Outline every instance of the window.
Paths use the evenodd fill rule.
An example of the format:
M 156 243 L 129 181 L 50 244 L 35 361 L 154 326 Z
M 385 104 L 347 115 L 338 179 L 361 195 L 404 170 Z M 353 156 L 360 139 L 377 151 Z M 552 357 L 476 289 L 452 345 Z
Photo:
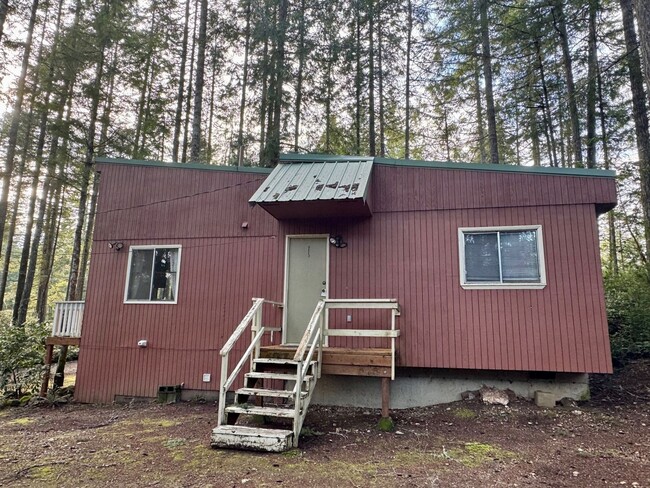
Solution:
M 125 296 L 125 302 L 132 303 L 176 303 L 177 299 L 178 278 L 181 250 L 180 246 L 157 247 L 153 246 L 130 246 L 128 272 Z
M 546 284 L 544 264 L 541 226 L 520 227 L 511 227 L 459 228 L 460 270 L 461 286 L 468 289 L 477 288 L 543 288 Z

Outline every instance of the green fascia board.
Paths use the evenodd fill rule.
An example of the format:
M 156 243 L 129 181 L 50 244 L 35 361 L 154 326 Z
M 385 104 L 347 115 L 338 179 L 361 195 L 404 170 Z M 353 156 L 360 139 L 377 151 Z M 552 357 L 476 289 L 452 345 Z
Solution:
M 373 163 L 383 165 L 413 167 L 424 167 L 442 169 L 504 172 L 536 174 L 555 175 L 589 177 L 605 177 L 612 178 L 616 176 L 615 171 L 609 170 L 574 168 L 564 168 L 533 166 L 523 166 L 500 164 L 466 163 L 462 162 L 447 162 L 433 161 L 407 160 L 383 158 L 375 158 Z
M 440 169 L 487 171 L 522 173 L 554 175 L 562 175 L 588 177 L 605 177 L 612 178 L 616 176 L 615 172 L 611 170 L 575 168 L 564 168 L 533 166 L 522 166 L 503 164 L 493 164 L 458 162 L 440 161 L 409 160 L 367 156 L 352 156 L 310 153 L 306 154 L 292 153 L 280 154 L 280 162 L 296 162 L 355 161 L 372 159 L 375 164 L 394 166 L 435 168 Z
M 253 167 L 244 167 L 220 165 L 212 165 L 200 163 L 175 163 L 158 161 L 144 160 L 135 160 L 116 158 L 97 157 L 94 161 L 99 164 L 120 164 L 138 166 L 143 166 L 188 169 L 193 169 L 215 171 L 219 171 L 269 174 L 273 168 Z
M 299 163 L 320 162 L 363 161 L 367 161 L 375 159 L 371 156 L 359 156 L 337 155 L 313 153 L 304 154 L 296 153 L 284 153 L 280 155 L 280 163 L 295 162 Z

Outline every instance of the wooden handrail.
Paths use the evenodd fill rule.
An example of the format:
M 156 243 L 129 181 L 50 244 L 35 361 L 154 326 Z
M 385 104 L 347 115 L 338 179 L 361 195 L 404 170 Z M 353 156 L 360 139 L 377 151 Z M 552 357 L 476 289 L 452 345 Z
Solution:
M 253 301 L 254 303 L 228 340 L 224 345 L 220 351 L 220 355 L 223 356 L 227 355 L 248 326 L 257 310 L 264 302 L 264 298 L 254 298 Z
M 324 300 L 320 300 L 317 304 L 303 336 L 294 356 L 294 361 L 301 361 L 307 347 L 310 343 L 315 330 L 319 320 L 319 317 L 324 310 L 325 302 Z

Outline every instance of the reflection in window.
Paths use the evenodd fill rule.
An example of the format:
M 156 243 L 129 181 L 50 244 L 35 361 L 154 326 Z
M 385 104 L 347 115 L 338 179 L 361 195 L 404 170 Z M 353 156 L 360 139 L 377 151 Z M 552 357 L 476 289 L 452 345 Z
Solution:
M 541 283 L 542 279 L 537 228 L 524 230 L 470 231 L 462 231 L 464 258 L 464 283 L 475 284 Z
M 126 301 L 151 301 L 176 302 L 177 292 L 177 280 L 179 261 L 179 247 L 173 247 L 163 248 L 153 247 L 151 248 L 131 248 Z

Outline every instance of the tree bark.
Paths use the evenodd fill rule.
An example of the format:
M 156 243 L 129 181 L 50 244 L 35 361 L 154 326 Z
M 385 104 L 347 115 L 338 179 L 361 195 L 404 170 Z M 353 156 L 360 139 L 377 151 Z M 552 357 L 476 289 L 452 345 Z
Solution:
M 596 145 L 597 141 L 596 130 L 596 104 L 597 92 L 596 82 L 598 67 L 597 40 L 596 27 L 596 17 L 599 6 L 599 0 L 589 0 L 589 26 L 588 49 L 588 75 L 587 98 L 587 157 L 586 164 L 587 168 L 596 168 Z
M 377 43 L 378 47 L 377 58 L 377 65 L 379 109 L 379 137 L 380 147 L 379 151 L 381 157 L 385 157 L 386 153 L 385 136 L 385 117 L 384 94 L 384 83 L 383 60 L 383 32 L 381 12 L 382 8 L 381 0 L 378 2 L 377 21 Z
M 634 4 L 639 30 L 640 44 L 639 48 L 643 61 L 643 68 L 646 85 L 646 89 L 650 90 L 650 3 L 646 0 L 636 0 Z
M 249 67 L 249 57 L 251 34 L 250 26 L 251 8 L 251 0 L 246 0 L 246 22 L 244 36 L 245 34 L 245 42 L 244 59 L 242 85 L 240 104 L 238 133 L 237 144 L 238 149 L 237 160 L 238 166 L 242 166 L 244 161 L 244 141 L 243 137 L 244 129 L 245 112 L 247 96 L 248 75 Z
M 135 139 L 133 144 L 132 155 L 132 159 L 138 159 L 142 156 L 140 148 L 144 145 L 144 140 L 141 145 L 140 139 L 143 133 L 143 122 L 146 118 L 145 111 L 148 89 L 150 84 L 150 73 L 152 64 L 153 52 L 153 43 L 155 24 L 155 8 L 152 8 L 147 50 L 145 54 L 144 76 L 142 83 L 138 104 Z M 151 78 L 153 79 L 152 73 Z
M 536 52 L 538 66 L 542 88 L 543 100 L 543 109 L 545 124 L 545 133 L 546 137 L 550 163 L 551 166 L 557 167 L 558 163 L 555 136 L 555 131 L 551 112 L 550 101 L 546 79 L 540 43 L 539 39 L 535 39 L 534 44 Z
M 199 161 L 200 157 L 201 143 L 201 125 L 205 68 L 205 58 L 207 30 L 208 0 L 200 0 L 201 4 L 200 24 L 199 31 L 197 59 L 194 101 L 191 147 L 191 160 L 195 162 Z
M 369 152 L 371 156 L 376 156 L 376 139 L 375 116 L 375 100 L 374 96 L 375 86 L 375 64 L 374 41 L 374 0 L 369 0 L 368 7 L 369 51 L 368 50 L 369 62 L 368 84 L 369 136 Z
M 33 0 L 30 15 L 22 60 L 21 72 L 18 80 L 11 118 L 7 143 L 5 163 L 2 174 L 0 197 L 0 250 L 2 249 L 3 239 L 6 222 L 8 202 L 8 196 L 11 177 L 14 169 L 19 127 L 21 121 L 23 100 L 25 93 L 27 75 L 32 45 L 32 41 L 39 1 L 40 0 Z
M 480 83 L 480 66 L 477 62 L 474 72 L 474 80 L 475 98 L 477 118 L 477 132 L 480 160 L 481 163 L 487 163 L 487 156 L 485 148 L 485 136 L 482 97 Z M 478 58 L 478 52 L 477 54 L 477 60 Z
M 6 19 L 7 14 L 9 7 L 9 0 L 0 0 L 0 43 L 3 34 L 3 30 Z
M 361 59 L 361 9 L 360 4 L 362 0 L 355 0 L 355 65 L 356 65 L 355 80 L 355 154 L 359 155 L 361 152 L 361 111 L 362 83 L 363 73 Z
M 569 46 L 565 15 L 564 13 L 562 0 L 555 0 L 553 8 L 554 24 L 559 36 L 563 55 L 563 64 L 565 72 L 567 89 L 568 106 L 571 125 L 571 152 L 568 161 L 568 165 L 571 166 L 573 157 L 576 166 L 583 167 L 582 149 L 579 118 L 576 99 L 576 93 L 572 67 L 572 59 Z
M 493 81 L 491 57 L 491 51 L 489 35 L 488 0 L 479 0 L 480 10 L 480 24 L 482 44 L 482 54 L 485 88 L 485 93 L 487 109 L 488 129 L 488 135 L 490 150 L 490 162 L 494 164 L 500 164 L 499 155 L 495 108 L 493 90 Z
M 192 39 L 189 70 L 190 76 L 187 85 L 187 99 L 185 107 L 182 150 L 182 155 L 181 159 L 183 163 L 187 162 L 189 142 L 189 128 L 190 112 L 193 89 L 194 65 L 194 59 L 196 48 L 196 35 L 198 14 L 198 0 L 195 6 Z
M 172 162 L 178 162 L 183 109 L 184 88 L 185 74 L 186 68 L 189 28 L 190 0 L 186 0 L 182 43 L 180 65 L 179 81 L 177 94 L 175 115 L 174 122 L 174 128 L 172 154 Z
M 407 0 L 407 33 L 406 56 L 405 87 L 405 109 L 404 158 L 408 160 L 410 156 L 410 100 L 411 58 L 413 22 L 413 11 L 412 0 Z
M 306 55 L 305 36 L 305 12 L 306 4 L 305 0 L 301 0 L 299 11 L 299 28 L 298 43 L 298 66 L 296 84 L 296 93 L 294 119 L 295 117 L 294 132 L 294 143 L 293 148 L 294 152 L 299 152 L 299 144 L 300 128 L 302 104 L 303 90 L 303 80 Z
M 641 203 L 643 210 L 645 237 L 645 255 L 650 257 L 650 134 L 648 122 L 647 104 L 643 81 L 643 76 L 634 21 L 634 13 L 632 7 L 632 0 L 620 0 L 623 22 L 623 28 L 627 52 L 627 62 L 632 94 L 632 104 L 639 164 L 641 197 Z M 640 22 L 639 26 L 641 31 L 646 27 Z M 645 14 L 646 6 L 638 9 Z

